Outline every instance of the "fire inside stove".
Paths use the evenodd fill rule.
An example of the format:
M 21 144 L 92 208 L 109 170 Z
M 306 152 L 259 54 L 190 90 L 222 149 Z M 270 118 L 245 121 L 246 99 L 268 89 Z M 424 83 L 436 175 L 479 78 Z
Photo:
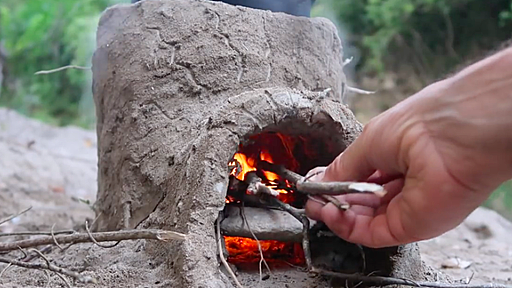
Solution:
M 317 158 L 317 150 L 302 136 L 290 136 L 279 133 L 263 133 L 251 137 L 246 144 L 240 145 L 239 150 L 229 163 L 230 175 L 230 187 L 227 194 L 226 203 L 232 205 L 240 205 L 245 195 L 249 195 L 245 181 L 253 174 L 261 179 L 261 183 L 279 192 L 278 199 L 297 208 L 303 208 L 306 200 L 305 196 L 295 192 L 291 183 L 274 173 L 262 169 L 257 165 L 260 160 L 283 166 L 292 171 L 299 173 L 306 173 L 315 164 L 307 160 Z M 302 266 L 305 261 L 302 247 L 300 243 L 284 242 L 273 240 L 260 240 L 262 253 L 267 263 L 275 267 L 286 265 Z M 250 238 L 224 236 L 228 257 L 228 261 L 240 267 L 240 265 L 250 266 L 258 263 L 261 259 L 257 241 Z M 245 206 L 252 205 L 244 201 Z

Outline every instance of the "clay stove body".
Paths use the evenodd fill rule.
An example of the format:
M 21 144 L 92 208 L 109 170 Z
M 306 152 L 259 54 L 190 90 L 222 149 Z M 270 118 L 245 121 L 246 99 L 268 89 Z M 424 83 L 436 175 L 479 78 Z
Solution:
M 327 150 L 301 164 L 301 173 L 317 165 L 325 165 L 348 146 L 362 130 L 351 111 L 341 102 L 345 80 L 342 70 L 342 49 L 335 27 L 326 19 L 311 19 L 202 1 L 176 0 L 172 1 L 143 1 L 134 5 L 120 5 L 108 9 L 101 18 L 97 36 L 97 48 L 93 61 L 94 95 L 98 119 L 97 129 L 99 148 L 99 188 L 96 208 L 99 216 L 94 229 L 101 230 L 146 227 L 170 229 L 188 234 L 186 242 L 169 244 L 148 242 L 144 251 L 169 267 L 169 273 L 161 276 L 175 279 L 178 287 L 231 287 L 232 283 L 219 263 L 215 225 L 220 212 L 231 209 L 226 203 L 230 174 L 229 163 L 242 144 L 255 135 L 278 132 L 293 137 L 303 137 Z M 367 251 L 366 271 L 381 270 L 385 274 L 415 279 L 421 276 L 422 268 L 416 245 L 397 248 Z M 329 285 L 329 279 L 310 278 L 298 268 L 275 271 L 260 287 L 306 287 Z M 258 286 L 258 274 L 241 269 L 238 276 L 246 287 Z M 331 258 L 346 257 L 348 249 L 331 255 L 312 246 L 320 262 L 332 264 Z M 297 241 L 295 232 L 289 232 L 281 241 Z M 340 240 L 331 237 L 319 243 L 325 247 Z M 287 230 L 297 229 L 296 223 L 284 221 Z M 267 230 L 257 234 L 263 238 L 274 238 Z M 262 216 L 262 210 L 256 210 L 256 215 Z

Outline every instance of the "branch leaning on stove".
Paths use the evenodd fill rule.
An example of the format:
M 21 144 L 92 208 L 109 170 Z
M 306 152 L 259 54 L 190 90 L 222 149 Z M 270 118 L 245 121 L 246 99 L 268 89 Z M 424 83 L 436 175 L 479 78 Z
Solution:
M 228 4 L 241 6 L 255 9 L 268 10 L 275 12 L 281 12 L 292 15 L 299 16 L 310 17 L 311 8 L 315 1 L 316 0 L 213 0 L 211 1 L 223 2 Z M 142 0 L 133 0 L 130 2 L 135 3 L 139 2 Z

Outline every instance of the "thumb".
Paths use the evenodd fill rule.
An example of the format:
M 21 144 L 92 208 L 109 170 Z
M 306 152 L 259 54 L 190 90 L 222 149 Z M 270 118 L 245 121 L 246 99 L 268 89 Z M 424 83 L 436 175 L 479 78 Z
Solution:
M 364 181 L 375 172 L 376 169 L 370 164 L 366 156 L 369 153 L 368 144 L 372 139 L 367 139 L 370 133 L 366 127 L 363 132 L 346 150 L 336 157 L 334 161 L 325 168 L 322 174 L 322 180 L 327 182 L 328 181 Z

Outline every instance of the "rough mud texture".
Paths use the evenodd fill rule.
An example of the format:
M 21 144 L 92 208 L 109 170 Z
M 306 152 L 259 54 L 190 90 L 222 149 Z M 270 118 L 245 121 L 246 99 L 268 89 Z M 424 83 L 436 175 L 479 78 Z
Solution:
M 219 270 L 214 224 L 223 207 L 228 185 L 228 163 L 240 144 L 249 136 L 262 131 L 276 131 L 292 135 L 307 135 L 334 147 L 330 155 L 315 165 L 326 165 L 350 144 L 361 131 L 361 126 L 347 107 L 341 103 L 345 79 L 342 69 L 342 49 L 334 25 L 325 19 L 311 19 L 236 7 L 220 3 L 181 0 L 177 1 L 144 1 L 136 5 L 114 7 L 106 11 L 99 24 L 96 52 L 93 61 L 94 84 L 93 89 L 98 118 L 99 172 L 99 188 L 96 206 L 99 217 L 94 229 L 101 230 L 140 227 L 155 227 L 172 229 L 190 235 L 185 242 L 175 245 L 149 244 L 146 251 L 156 259 L 164 259 L 169 266 L 169 277 L 175 276 L 180 287 L 225 287 L 231 283 Z M 418 253 L 403 253 L 388 264 L 390 270 L 401 265 L 412 268 L 403 273 L 409 278 L 419 278 L 422 271 Z
M 95 216 L 93 210 L 85 203 L 78 200 L 94 202 L 97 189 L 97 149 L 95 132 L 73 127 L 58 128 L 28 119 L 15 112 L 0 107 L 0 220 L 4 218 L 32 206 L 31 210 L 1 225 L 0 233 L 6 233 L 24 231 L 49 231 L 55 223 L 55 230 L 64 230 L 75 229 L 84 233 L 84 221 L 92 222 Z M 50 249 L 39 247 L 53 264 L 94 277 L 99 281 L 97 285 L 76 283 L 73 287 L 172 287 L 173 279 L 166 274 L 168 270 L 167 265 L 144 252 L 145 240 L 124 242 L 109 250 L 97 247 L 92 244 L 79 244 L 61 252 L 55 245 Z M 0 276 L 0 287 L 67 287 L 61 279 L 52 272 L 49 279 L 43 271 L 11 267 Z M 23 254 L 19 251 L 14 251 L 2 257 L 22 258 Z M 0 242 L 20 240 L 26 237 L 0 237 Z M 7 266 L 0 263 L 0 272 Z M 30 262 L 39 263 L 40 259 L 35 258 Z
M 97 50 L 93 58 L 94 92 L 97 109 L 100 148 L 99 198 L 102 204 L 97 208 L 105 214 L 98 220 L 99 229 L 121 228 L 123 215 L 119 202 L 132 202 L 130 227 L 136 226 L 153 210 L 166 192 L 162 187 L 179 186 L 181 180 L 169 177 L 174 172 L 192 168 L 185 158 L 198 146 L 193 142 L 206 135 L 206 125 L 221 106 L 227 104 L 228 99 L 253 88 L 282 87 L 313 91 L 333 90 L 326 95 L 332 98 L 341 98 L 344 77 L 342 71 L 342 49 L 333 24 L 324 19 L 311 19 L 264 11 L 240 8 L 220 3 L 181 0 L 177 1 L 143 1 L 136 5 L 118 6 L 108 9 L 100 20 L 97 39 Z M 279 109 L 265 96 L 266 109 Z M 200 171 L 191 171 L 189 176 L 199 179 Z M 248 126 L 242 123 L 226 123 L 226 126 Z M 230 134 L 222 133 L 221 138 L 228 138 Z M 250 119 L 252 114 L 244 112 Z

